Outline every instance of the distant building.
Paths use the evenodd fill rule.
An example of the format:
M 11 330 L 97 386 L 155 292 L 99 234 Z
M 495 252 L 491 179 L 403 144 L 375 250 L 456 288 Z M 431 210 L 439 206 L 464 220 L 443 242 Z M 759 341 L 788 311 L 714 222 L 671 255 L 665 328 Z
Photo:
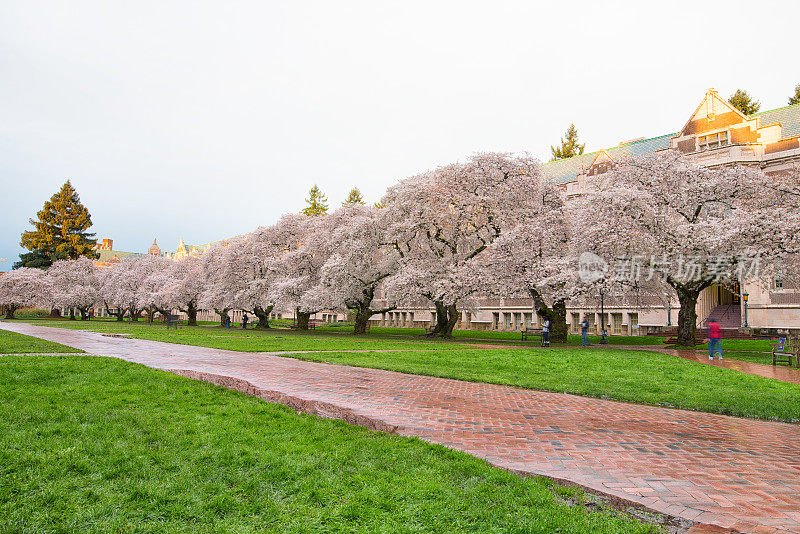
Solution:
M 99 239 L 94 251 L 99 255 L 99 258 L 95 260 L 95 264 L 98 268 L 102 269 L 121 262 L 129 258 L 143 256 L 143 254 L 138 253 L 114 250 L 113 247 L 113 239 Z
M 165 257 L 178 261 L 191 257 L 199 257 L 210 246 L 209 244 L 201 245 L 186 245 L 181 237 L 180 239 L 175 252 L 171 254 L 166 252 Z
M 153 244 L 149 247 L 148 251 L 148 255 L 155 256 L 162 256 L 162 254 L 161 250 L 157 244 L 157 240 L 155 238 Z
M 131 252 L 116 250 L 113 249 L 113 239 L 105 239 L 99 240 L 95 250 L 100 256 L 95 262 L 98 268 L 104 268 L 128 259 L 147 255 L 163 257 L 174 260 L 180 260 L 190 257 L 199 257 L 211 244 L 199 245 L 186 245 L 181 237 L 174 253 L 162 252 L 155 238 L 153 243 L 149 248 L 146 254 L 137 252 Z
M 546 175 L 561 185 L 569 195 L 581 194 L 591 178 L 611 170 L 616 159 L 629 156 L 640 156 L 671 148 L 688 155 L 700 165 L 709 167 L 718 165 L 739 164 L 756 165 L 769 174 L 783 172 L 800 161 L 800 105 L 788 106 L 750 116 L 744 115 L 717 94 L 716 90 L 711 88 L 680 131 L 647 139 L 641 138 L 620 143 L 618 146 L 544 164 L 543 169 Z
M 611 170 L 618 158 L 645 155 L 668 149 L 677 149 L 705 167 L 736 164 L 757 166 L 768 174 L 781 173 L 800 163 L 800 104 L 780 108 L 746 116 L 720 97 L 717 91 L 710 89 L 680 131 L 651 138 L 637 138 L 606 149 L 544 164 L 542 172 L 570 196 L 583 195 L 590 180 Z M 733 285 L 714 284 L 702 292 L 697 307 L 698 325 L 702 326 L 713 315 L 726 329 L 737 329 L 744 325 L 744 293 L 748 295 L 748 326 L 770 331 L 800 330 L 800 292 L 795 288 L 787 288 L 779 278 L 763 284 Z M 605 299 L 601 318 L 599 299 L 578 298 L 569 302 L 567 318 L 572 333 L 580 332 L 580 320 L 585 314 L 596 333 L 600 328 L 601 320 L 611 334 L 635 335 L 677 324 L 679 303 L 659 297 L 633 295 L 625 299 Z M 539 323 L 530 298 L 484 298 L 475 310 L 462 312 L 458 328 L 517 331 Z M 420 300 L 419 304 L 373 317 L 373 325 L 424 327 L 432 321 L 435 313 L 427 301 Z

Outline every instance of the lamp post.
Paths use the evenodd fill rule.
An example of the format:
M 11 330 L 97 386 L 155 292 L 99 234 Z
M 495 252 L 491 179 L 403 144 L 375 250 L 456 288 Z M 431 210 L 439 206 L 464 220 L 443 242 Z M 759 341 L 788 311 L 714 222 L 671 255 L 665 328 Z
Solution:
M 749 295 L 747 291 L 745 290 L 743 294 L 744 306 L 744 327 L 747 328 L 749 327 L 748 320 L 748 305 Z
M 668 293 L 666 294 L 665 294 L 667 301 L 667 321 L 666 325 L 667 327 L 671 327 L 672 326 L 671 321 L 671 297 Z
M 601 316 L 600 320 L 601 324 L 601 339 L 598 344 L 606 344 L 607 342 L 606 337 L 606 333 L 604 321 L 605 317 L 604 316 L 604 289 L 600 287 L 601 311 Z

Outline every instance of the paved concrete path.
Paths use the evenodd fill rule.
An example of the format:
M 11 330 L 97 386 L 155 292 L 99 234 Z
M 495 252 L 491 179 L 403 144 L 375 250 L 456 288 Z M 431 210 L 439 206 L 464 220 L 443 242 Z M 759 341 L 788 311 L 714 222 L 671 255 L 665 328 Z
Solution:
M 92 332 L 51 328 L 32 324 L 2 322 L 0 328 L 42 338 L 96 354 L 118 358 L 212 382 L 325 416 L 336 417 L 372 428 L 416 436 L 473 454 L 501 467 L 566 480 L 674 516 L 744 532 L 800 532 L 800 426 L 631 404 L 502 386 L 403 374 L 379 370 L 307 362 L 263 353 L 243 353 L 199 347 L 106 336 Z

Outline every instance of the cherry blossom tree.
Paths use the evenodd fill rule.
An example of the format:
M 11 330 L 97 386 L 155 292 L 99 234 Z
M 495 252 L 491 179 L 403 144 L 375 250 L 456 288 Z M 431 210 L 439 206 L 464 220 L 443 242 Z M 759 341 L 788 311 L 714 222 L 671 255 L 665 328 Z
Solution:
M 172 262 L 165 258 L 151 255 L 147 255 L 138 258 L 132 262 L 129 282 L 135 286 L 135 292 L 131 294 L 131 301 L 136 309 L 147 313 L 149 323 L 153 322 L 157 312 L 165 316 L 169 311 L 168 303 L 161 299 L 160 289 L 164 287 L 168 281 L 168 274 Z M 132 318 L 140 314 L 134 314 L 132 309 Z
M 269 317 L 275 305 L 275 290 L 273 283 L 277 275 L 275 262 L 286 250 L 290 241 L 288 228 L 295 225 L 287 221 L 306 218 L 301 215 L 289 215 L 276 225 L 269 227 L 261 227 L 251 233 L 218 247 L 212 247 L 206 254 L 205 260 L 208 283 L 202 298 L 203 306 L 214 308 L 221 316 L 232 309 L 239 309 L 254 314 L 258 319 L 257 329 L 266 329 L 270 328 Z
M 536 314 L 551 321 L 551 340 L 555 342 L 566 342 L 568 329 L 566 318 L 567 301 L 583 290 L 575 264 L 580 253 L 573 238 L 574 217 L 575 212 L 567 207 L 557 186 L 537 173 L 531 177 L 525 192 L 531 197 L 525 205 L 527 211 L 520 213 L 520 222 L 497 239 L 488 249 L 482 261 L 484 268 L 482 276 L 494 285 L 488 291 L 498 296 L 511 297 L 522 294 L 531 298 Z
M 146 281 L 152 274 L 164 272 L 170 264 L 169 260 L 156 256 L 148 255 L 130 259 L 113 265 L 100 271 L 100 296 L 107 313 L 116 317 L 117 321 L 122 321 L 127 313 L 132 321 L 137 321 L 141 314 L 146 311 L 151 323 L 156 311 L 162 311 L 154 307 L 152 297 L 154 293 Z
M 0 307 L 5 313 L 5 319 L 14 319 L 15 312 L 22 307 L 42 305 L 50 302 L 49 278 L 43 270 L 36 268 L 27 268 L 23 267 L 0 275 Z
M 245 245 L 243 238 L 239 238 L 229 241 L 226 246 L 216 245 L 209 248 L 202 256 L 202 266 L 206 283 L 200 299 L 200 306 L 206 309 L 212 309 L 219 315 L 221 326 L 225 326 L 229 313 L 233 308 L 237 278 L 235 269 L 230 269 L 230 253 Z
M 192 326 L 197 326 L 197 314 L 199 310 L 198 304 L 205 287 L 206 280 L 201 259 L 196 257 L 190 257 L 172 263 L 164 273 L 158 273 L 156 281 L 161 281 L 163 285 L 154 297 L 154 301 L 158 301 L 170 308 L 176 308 L 183 312 L 187 315 L 187 325 Z
M 305 309 L 339 309 L 343 306 L 354 314 L 355 322 L 354 334 L 365 334 L 370 316 L 396 309 L 395 304 L 379 308 L 372 308 L 375 293 L 382 281 L 397 271 L 398 252 L 385 241 L 387 220 L 382 211 L 372 206 L 355 204 L 341 208 L 321 221 L 316 231 L 328 242 L 317 249 L 326 251 L 327 259 L 321 269 L 319 283 L 304 294 L 302 299 Z
M 307 331 L 311 315 L 322 308 L 317 300 L 310 297 L 309 292 L 319 284 L 321 270 L 331 253 L 331 242 L 325 232 L 327 215 L 307 216 L 290 214 L 283 217 L 272 229 L 274 243 L 278 243 L 283 249 L 281 253 L 270 258 L 269 266 L 274 274 L 269 293 L 277 306 L 294 308 L 296 321 L 295 328 Z
M 778 267 L 778 271 L 796 271 L 800 260 L 800 163 L 795 163 L 783 172 L 772 175 L 767 185 L 772 194 L 774 215 L 770 220 L 774 225 L 773 240 L 772 244 L 777 251 L 779 259 L 786 260 Z
M 81 315 L 82 320 L 89 320 L 89 309 L 100 301 L 100 282 L 97 275 L 97 269 L 93 261 L 84 256 L 74 260 L 61 260 L 56 262 L 48 268 L 46 275 L 49 281 L 51 298 L 54 306 L 62 310 L 66 308 L 70 310 L 70 319 L 74 320 L 74 309 L 78 309 Z
M 172 260 L 160 257 L 150 257 L 151 259 L 138 264 L 135 278 L 140 280 L 136 295 L 137 301 L 148 314 L 148 320 L 152 323 L 155 319 L 155 314 L 159 313 L 165 318 L 173 309 L 169 294 L 165 289 L 173 282 L 172 273 Z
M 675 151 L 663 151 L 646 157 L 619 161 L 610 173 L 602 175 L 603 179 L 589 185 L 589 193 L 580 203 L 583 242 L 599 244 L 598 253 L 604 254 L 609 263 L 624 261 L 639 268 L 656 271 L 677 294 L 680 305 L 678 321 L 678 344 L 684 346 L 695 345 L 697 315 L 696 308 L 701 291 L 715 283 L 736 280 L 743 282 L 753 275 L 754 258 L 773 253 L 774 225 L 770 220 L 775 210 L 774 196 L 765 185 L 771 180 L 757 169 L 742 166 L 700 167 Z
M 515 226 L 531 199 L 526 191 L 539 173 L 539 162 L 527 155 L 516 156 L 508 154 L 483 153 L 475 155 L 465 162 L 448 165 L 426 173 L 406 179 L 390 189 L 381 203 L 392 223 L 387 233 L 387 242 L 391 243 L 400 257 L 400 269 L 386 284 L 387 292 L 399 299 L 414 292 L 430 300 L 436 308 L 436 325 L 430 335 L 450 337 L 459 317 L 458 304 L 483 289 L 484 280 L 475 259 L 507 230 Z
M 100 270 L 98 277 L 100 283 L 99 300 L 102 304 L 107 314 L 116 317 L 116 321 L 123 321 L 125 315 L 128 309 L 127 304 L 128 300 L 124 298 L 122 291 L 117 290 L 119 286 L 125 283 L 125 276 L 130 267 L 129 262 L 120 262 Z

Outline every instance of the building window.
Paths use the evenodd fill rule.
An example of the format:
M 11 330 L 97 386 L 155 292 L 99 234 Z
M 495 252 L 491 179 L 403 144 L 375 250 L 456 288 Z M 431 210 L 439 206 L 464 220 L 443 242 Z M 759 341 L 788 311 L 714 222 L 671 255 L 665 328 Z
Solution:
M 716 148 L 728 145 L 728 135 L 727 131 L 721 132 L 705 136 L 698 137 L 699 151 Z
M 784 285 L 783 284 L 783 280 L 779 277 L 774 280 L 775 289 L 783 289 Z

